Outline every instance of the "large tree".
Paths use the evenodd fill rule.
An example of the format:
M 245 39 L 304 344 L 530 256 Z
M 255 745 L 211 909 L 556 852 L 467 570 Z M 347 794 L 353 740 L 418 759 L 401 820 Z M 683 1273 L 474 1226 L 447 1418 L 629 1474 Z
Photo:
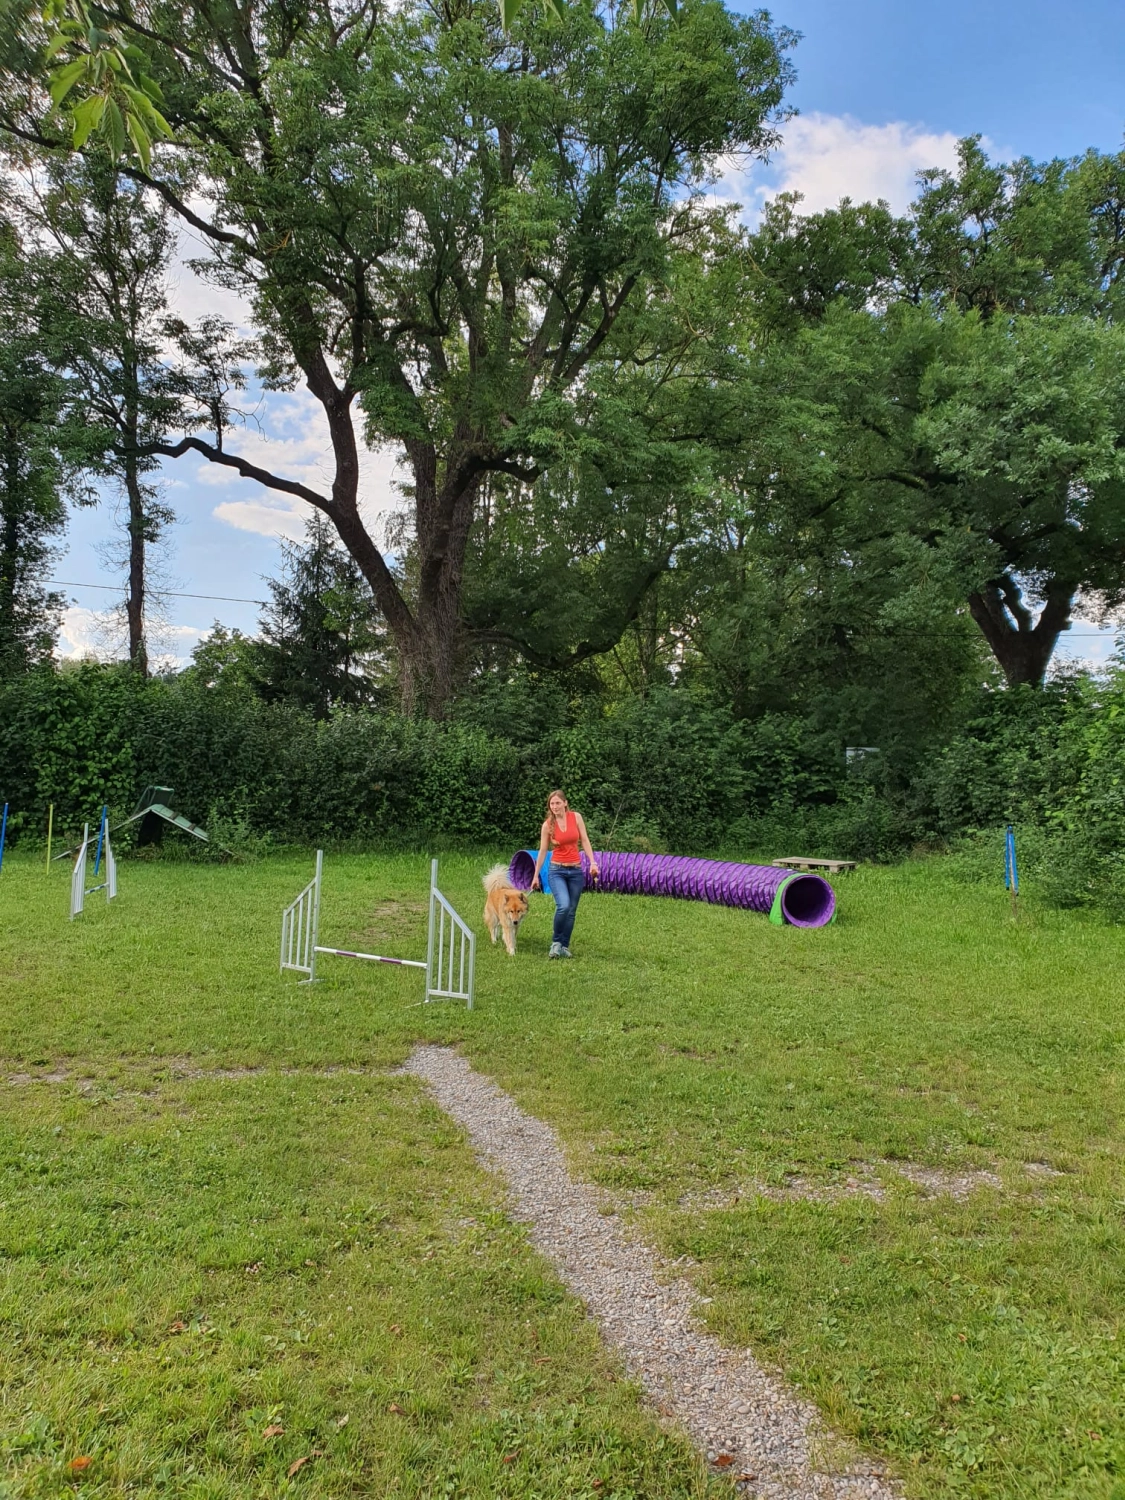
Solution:
M 1041 684 L 1060 634 L 1069 628 L 1076 605 L 1099 612 L 1125 603 L 1125 329 L 1077 316 L 1027 317 L 1008 324 L 969 317 L 955 326 L 942 358 L 926 374 L 916 429 L 912 482 L 944 505 L 956 530 L 942 539 L 964 556 L 960 574 L 969 583 L 969 607 L 1010 684 Z
M 84 425 L 68 419 L 68 384 L 52 366 L 50 344 L 38 317 L 38 282 L 12 224 L 0 220 L 0 675 L 13 675 L 49 661 L 55 647 L 64 599 L 50 584 L 50 576 L 66 521 L 65 495 L 82 496 L 73 483 L 85 454 Z
M 139 49 L 177 141 L 129 172 L 155 189 L 212 249 L 206 274 L 249 295 L 266 348 L 265 379 L 277 387 L 303 381 L 324 410 L 333 456 L 332 484 L 325 492 L 255 465 L 221 442 L 190 434 L 147 450 L 172 456 L 193 450 L 262 484 L 306 500 L 328 517 L 367 579 L 401 656 L 405 700 L 440 714 L 452 691 L 462 635 L 462 596 L 468 546 L 485 484 L 501 475 L 531 485 L 572 461 L 559 445 L 584 429 L 594 369 L 624 368 L 614 341 L 627 313 L 666 286 L 682 256 L 706 259 L 715 224 L 695 201 L 720 157 L 766 150 L 786 79 L 785 34 L 775 32 L 764 14 L 739 20 L 713 0 L 696 0 L 672 23 L 618 24 L 610 7 L 577 7 L 550 25 L 527 13 L 509 35 L 488 6 L 409 3 L 388 11 L 366 0 L 339 6 L 256 0 L 238 7 L 159 3 L 90 7 Z M 360 511 L 364 438 L 401 447 L 410 473 L 412 588 L 404 591 Z M 32 38 L 6 89 L 2 123 L 11 139 L 62 147 L 65 138 L 27 76 L 44 64 Z M 635 491 L 657 477 L 633 475 Z
M 151 549 L 174 518 L 152 477 L 160 462 L 150 450 L 181 417 L 181 398 L 167 361 L 167 282 L 173 245 L 169 209 L 116 172 L 105 156 L 85 162 L 55 159 L 28 175 L 17 198 L 30 241 L 37 246 L 40 318 L 61 367 L 68 373 L 92 436 L 101 436 L 96 469 L 101 478 L 119 487 L 124 501 L 125 599 L 129 662 L 143 677 L 148 671 L 147 614 Z
M 1045 163 L 990 164 L 976 140 L 966 140 L 957 173 L 927 172 L 910 215 L 896 220 L 883 205 L 852 206 L 802 218 L 792 199 L 775 204 L 755 239 L 755 312 L 776 355 L 789 401 L 778 432 L 791 434 L 794 455 L 812 448 L 832 470 L 831 481 L 792 523 L 855 550 L 895 533 L 925 542 L 948 585 L 958 589 L 1010 683 L 1038 683 L 1075 609 L 1117 605 L 1125 593 L 1125 414 L 1119 310 L 1125 254 L 1125 153 Z

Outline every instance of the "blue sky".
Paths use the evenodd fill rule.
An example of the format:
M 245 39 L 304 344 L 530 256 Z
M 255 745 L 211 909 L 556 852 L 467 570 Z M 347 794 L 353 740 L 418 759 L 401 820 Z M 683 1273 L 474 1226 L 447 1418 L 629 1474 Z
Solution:
M 1038 0 L 947 0 L 941 4 L 880 0 L 790 0 L 771 9 L 775 20 L 803 34 L 793 56 L 799 76 L 789 99 L 800 113 L 786 128 L 784 143 L 769 165 L 724 181 L 721 191 L 753 209 L 781 187 L 803 192 L 808 208 L 824 207 L 846 194 L 858 199 L 885 195 L 897 208 L 909 202 L 914 175 L 923 166 L 951 164 L 957 137 L 980 132 L 1001 157 L 1074 155 L 1089 147 L 1116 150 L 1125 134 L 1125 20 L 1121 0 L 1073 0 L 1065 6 Z M 277 570 L 279 537 L 300 535 L 304 509 L 189 457 L 167 466 L 167 499 L 178 514 L 161 571 L 169 591 L 261 599 L 265 576 Z M 241 447 L 269 466 L 319 486 L 327 481 L 327 447 L 312 399 L 300 393 L 272 398 L 256 412 L 260 429 L 246 433 Z M 112 505 L 75 514 L 56 578 L 83 584 L 115 585 L 120 576 L 107 555 L 113 547 Z M 182 661 L 215 619 L 252 632 L 258 615 L 255 605 L 174 597 L 167 597 L 167 628 L 157 648 Z M 113 594 L 72 587 L 62 651 L 114 650 L 114 627 L 97 619 Z M 365 484 L 365 509 L 373 520 L 396 504 L 394 456 L 373 455 Z M 201 286 L 184 270 L 177 301 L 189 316 L 219 308 L 238 321 L 240 310 L 229 295 Z M 1059 654 L 1100 660 L 1108 654 L 1111 638 L 1090 636 L 1093 626 L 1078 621 Z
M 795 54 L 799 77 L 791 99 L 799 108 L 876 123 L 899 121 L 922 123 L 929 131 L 987 135 L 1005 151 L 1038 158 L 1076 154 L 1091 146 L 1110 150 L 1120 145 L 1125 123 L 1125 10 L 1118 0 L 944 0 L 795 0 L 770 8 L 775 20 L 805 34 Z

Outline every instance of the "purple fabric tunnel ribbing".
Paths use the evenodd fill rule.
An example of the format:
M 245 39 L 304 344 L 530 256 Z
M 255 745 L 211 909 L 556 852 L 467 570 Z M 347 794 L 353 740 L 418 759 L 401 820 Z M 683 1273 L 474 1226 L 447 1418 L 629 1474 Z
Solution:
M 822 927 L 831 920 L 835 909 L 835 892 L 826 880 L 814 874 L 795 874 L 786 868 L 757 866 L 666 855 L 594 851 L 600 874 L 596 886 L 587 887 L 609 893 L 657 895 L 699 900 L 768 914 L 782 885 L 781 910 L 786 922 L 799 927 Z M 511 860 L 509 876 L 516 889 L 529 890 L 534 873 L 535 851 L 518 851 Z M 588 860 L 582 855 L 583 871 L 588 874 Z

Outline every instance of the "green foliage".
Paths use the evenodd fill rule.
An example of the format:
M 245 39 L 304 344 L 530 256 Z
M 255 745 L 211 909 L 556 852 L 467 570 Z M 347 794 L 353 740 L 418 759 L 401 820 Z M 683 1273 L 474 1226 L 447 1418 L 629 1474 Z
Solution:
M 928 569 L 948 598 L 966 602 L 1010 684 L 1041 685 L 1056 642 L 1076 607 L 1114 604 L 1125 579 L 1125 412 L 1119 307 L 1125 252 L 1120 227 L 1125 195 L 1125 153 L 1042 163 L 992 164 L 975 139 L 963 140 L 956 172 L 925 172 L 920 196 L 907 215 L 896 220 L 883 205 L 853 205 L 802 218 L 789 197 L 775 203 L 751 241 L 756 270 L 746 289 L 762 326 L 766 379 L 749 380 L 743 402 L 756 418 L 748 457 L 760 472 L 781 474 L 771 521 L 794 558 L 845 553 L 854 564 L 910 549 L 931 554 Z
M 986 688 L 962 708 L 959 724 L 911 748 L 894 742 L 846 766 L 838 726 L 792 710 L 743 718 L 688 687 L 664 688 L 614 701 L 565 697 L 550 683 L 544 699 L 529 681 L 516 693 L 467 699 L 457 716 L 440 725 L 390 712 L 343 709 L 321 719 L 291 703 L 262 701 L 253 683 L 256 643 L 225 634 L 208 642 L 181 678 L 140 683 L 123 669 L 84 665 L 59 673 L 43 670 L 0 685 L 0 782 L 12 809 L 10 836 L 41 838 L 52 801 L 58 829 L 73 833 L 106 800 L 120 814 L 147 783 L 171 784 L 188 816 L 226 832 L 218 841 L 248 853 L 291 842 L 323 842 L 360 847 L 523 845 L 533 837 L 549 788 L 563 785 L 602 847 L 728 853 L 748 859 L 800 853 L 879 860 L 894 859 L 915 845 L 956 846 L 962 871 L 992 881 L 1002 867 L 1000 832 L 1008 821 L 1018 824 L 1021 866 L 1034 894 L 1060 905 L 1089 905 L 1125 917 L 1125 667 L 1099 679 L 1077 674 L 1039 690 Z
M 978 562 L 997 576 L 1007 571 L 1045 594 L 1053 585 L 1112 606 L 1125 596 L 1125 375 L 1125 334 L 1121 327 L 1072 316 L 1043 315 L 1007 321 L 973 316 L 948 323 L 949 336 L 921 385 L 921 414 L 915 428 L 920 445 L 952 492 L 951 519 L 983 538 Z
M 602 846 L 762 856 L 799 852 L 878 860 L 896 857 L 915 844 L 979 839 L 981 869 L 998 869 L 999 832 L 1009 820 L 1020 825 L 1021 862 L 1035 889 L 1050 900 L 1124 912 L 1120 850 L 1125 844 L 1125 668 L 1102 680 L 1076 675 L 1045 688 L 981 692 L 956 731 L 908 750 L 895 744 L 846 768 L 838 727 L 790 710 L 745 718 L 687 688 L 666 688 L 604 704 L 527 690 L 513 702 L 467 701 L 460 715 L 440 725 L 387 712 L 338 710 L 321 720 L 292 703 L 261 701 L 253 682 L 255 644 L 226 635 L 208 642 L 181 678 L 139 683 L 126 670 L 93 666 L 34 673 L 0 686 L 0 764 L 13 837 L 42 836 L 48 802 L 56 805 L 56 827 L 74 832 L 105 800 L 122 813 L 146 783 L 172 784 L 186 813 L 224 828 L 245 851 L 293 841 L 391 845 L 524 844 L 533 836 L 548 789 L 563 785 Z
M 993 828 L 1009 821 L 1037 823 L 1076 782 L 1077 768 L 1073 761 L 1066 765 L 1060 746 L 1075 740 L 1064 733 L 1088 712 L 1093 686 L 1082 676 L 1060 679 L 1039 690 L 1027 688 L 984 694 L 960 734 L 943 752 L 933 777 L 933 801 L 940 824 L 944 829 L 972 831 Z
M 93 9 L 82 0 L 46 0 L 42 10 L 44 48 L 40 57 L 51 102 L 58 110 L 72 94 L 69 116 L 73 147 L 81 148 L 94 133 L 115 163 L 127 154 L 134 154 L 147 171 L 155 139 L 172 140 L 173 130 L 159 108 L 164 103 L 159 84 L 145 72 L 146 57 L 140 48 L 125 38 L 122 29 L 107 22 L 103 11 Z
M 978 852 L 978 861 L 999 869 L 998 829 L 1009 820 L 1017 823 L 1021 872 L 1046 899 L 1060 906 L 1096 906 L 1120 921 L 1125 916 L 1125 668 L 1118 666 L 1104 678 L 1091 678 L 1080 674 L 1058 680 L 1039 692 L 1026 690 L 988 695 L 976 714 L 936 761 L 929 778 L 937 825 L 947 836 L 970 835 Z
M 439 725 L 387 713 L 340 710 L 322 722 L 290 704 L 264 702 L 229 678 L 238 657 L 207 676 L 202 661 L 177 680 L 138 684 L 124 670 L 86 665 L 60 674 L 38 673 L 0 688 L 0 758 L 16 836 L 44 825 L 47 803 L 55 802 L 57 827 L 74 829 L 103 801 L 122 811 L 148 782 L 172 785 L 185 812 L 205 824 L 210 816 L 233 820 L 250 836 L 294 840 L 468 843 L 526 842 L 538 826 L 548 789 L 564 784 L 602 842 L 624 838 L 692 851 L 727 845 L 732 836 L 749 838 L 754 820 L 768 811 L 835 801 L 840 759 L 829 741 L 809 741 L 798 721 L 779 717 L 751 724 L 686 693 L 665 692 L 648 701 L 628 700 L 607 715 L 574 714 L 523 743 L 465 720 Z
M 1026 158 L 1007 164 L 989 162 L 977 136 L 960 141 L 957 169 L 923 171 L 918 197 L 905 216 L 894 217 L 884 203 L 856 205 L 845 199 L 836 208 L 802 216 L 796 195 L 781 195 L 770 203 L 752 241 L 756 271 L 752 284 L 755 301 L 771 329 L 787 329 L 821 318 L 840 301 L 853 310 L 885 308 L 896 302 L 924 303 L 939 311 L 974 312 L 986 321 L 993 316 L 1068 315 L 1115 322 L 1125 261 L 1120 215 L 1125 204 L 1125 152 L 1099 153 L 1038 163 Z
M 51 100 L 69 126 L 74 149 L 80 149 L 93 137 L 103 145 L 113 162 L 133 155 L 148 172 L 154 144 L 175 139 L 175 131 L 160 109 L 165 103 L 160 85 L 144 71 L 149 62 L 143 49 L 126 38 L 133 30 L 132 16 L 124 26 L 111 24 L 101 6 L 92 8 L 82 0 L 46 0 L 41 9 L 42 35 L 34 38 L 42 47 L 37 60 Z M 503 29 L 509 30 L 525 6 L 527 0 L 498 0 Z M 545 11 L 559 22 L 565 18 L 568 0 L 544 0 Z M 673 21 L 678 15 L 678 0 L 655 0 Z M 645 0 L 633 0 L 632 16 L 639 25 L 645 17 Z M 351 18 L 350 27 L 358 24 L 362 11 Z
M 36 291 L 37 334 L 57 369 L 67 376 L 70 420 L 84 429 L 91 473 L 114 486 L 123 498 L 120 542 L 114 559 L 125 573 L 129 657 L 137 671 L 147 673 L 146 612 L 149 552 L 175 517 L 151 479 L 158 463 L 141 450 L 181 415 L 180 393 L 168 364 L 167 275 L 173 247 L 169 211 L 97 156 L 93 160 L 54 158 L 41 163 L 15 196 L 25 243 L 26 272 Z
M 216 692 L 236 698 L 253 693 L 255 686 L 256 641 L 235 627 L 229 630 L 217 619 L 208 633 L 192 651 L 191 665 L 180 674 L 181 683 L 196 689 Z
M 77 831 L 100 804 L 107 802 L 119 809 L 138 795 L 135 736 L 144 707 L 153 701 L 153 694 L 145 695 L 127 671 L 83 666 L 59 674 L 45 668 L 10 682 L 0 690 L 4 707 L 0 733 L 0 759 L 12 809 L 12 831 L 46 829 L 45 816 L 48 803 L 55 802 L 59 828 Z
M 56 541 L 66 525 L 64 497 L 70 476 L 66 458 L 72 451 L 73 428 L 65 419 L 67 381 L 52 367 L 36 314 L 38 288 L 22 256 L 14 229 L 0 218 L 0 678 L 22 672 L 48 661 L 54 647 L 63 601 L 61 595 L 48 587 Z
M 282 544 L 282 578 L 267 580 L 272 599 L 261 618 L 259 636 L 252 642 L 239 641 L 240 655 L 248 659 L 253 684 L 266 701 L 286 702 L 309 710 L 318 718 L 326 718 L 334 707 L 369 705 L 380 697 L 378 677 L 386 677 L 385 646 L 371 594 L 358 567 L 334 538 L 328 523 L 319 514 L 307 522 L 304 542 Z

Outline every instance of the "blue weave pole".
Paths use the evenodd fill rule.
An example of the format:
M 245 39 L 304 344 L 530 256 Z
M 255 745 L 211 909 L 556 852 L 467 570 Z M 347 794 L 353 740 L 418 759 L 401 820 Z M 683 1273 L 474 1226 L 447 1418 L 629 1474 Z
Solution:
M 1018 895 L 1019 891 L 1018 872 L 1016 857 L 1016 845 L 1013 825 L 1008 824 L 1006 828 L 1005 845 L 1005 884 L 1011 895 L 1012 917 L 1014 921 L 1018 916 Z
M 2 819 L 0 819 L 0 870 L 2 870 L 3 857 L 6 834 L 6 828 L 8 817 L 8 804 L 6 801 L 3 806 Z
M 97 874 L 98 876 L 103 843 L 103 840 L 107 825 L 108 809 L 104 804 L 99 829 L 96 851 L 94 874 L 96 878 Z

